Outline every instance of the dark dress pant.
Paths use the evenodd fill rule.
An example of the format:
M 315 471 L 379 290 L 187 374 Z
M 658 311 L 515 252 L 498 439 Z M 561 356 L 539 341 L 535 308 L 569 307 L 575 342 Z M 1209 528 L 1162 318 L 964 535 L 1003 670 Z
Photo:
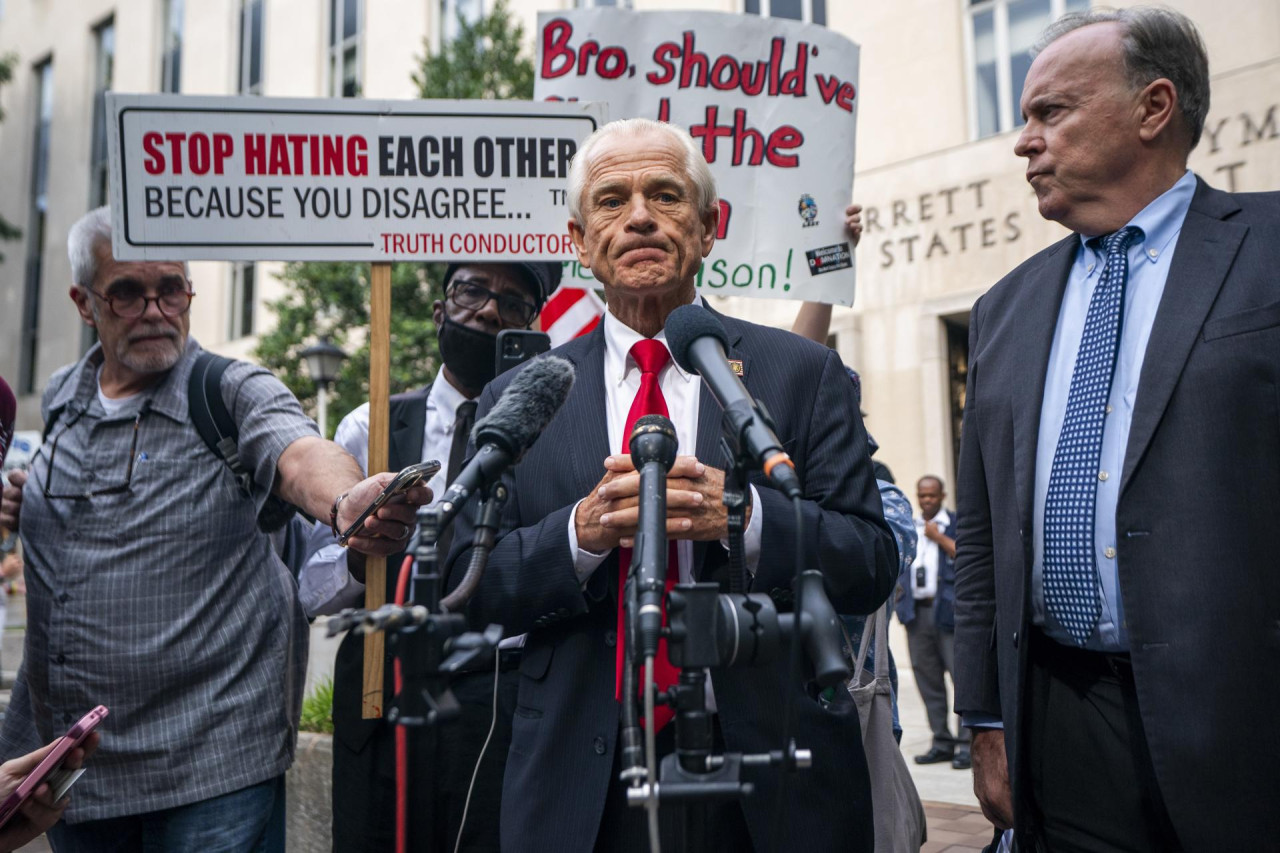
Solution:
M 1172 853 L 1181 850 L 1158 787 L 1139 712 L 1132 668 L 1127 655 L 1112 655 L 1060 645 L 1033 628 L 1028 671 L 1024 750 L 1039 848 L 1056 853 L 1060 851 L 1134 851 Z

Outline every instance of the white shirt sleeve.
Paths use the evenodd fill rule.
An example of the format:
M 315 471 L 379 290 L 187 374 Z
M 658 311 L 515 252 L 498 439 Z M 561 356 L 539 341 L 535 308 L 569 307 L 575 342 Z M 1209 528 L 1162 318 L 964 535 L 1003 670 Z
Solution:
M 363 600 L 364 585 L 351 576 L 347 564 L 347 550 L 338 545 L 329 528 L 327 519 L 319 520 L 308 542 L 308 550 L 311 554 L 299 573 L 299 599 L 308 616 L 334 614 L 347 607 L 358 606 Z M 367 402 L 346 416 L 335 431 L 334 441 L 354 456 L 361 465 L 362 473 L 366 468 L 367 460 L 369 408 Z
M 579 547 L 577 538 L 575 521 L 577 508 L 581 501 L 574 505 L 569 517 L 568 526 L 568 539 L 570 552 L 573 556 L 574 567 L 579 581 L 585 584 L 594 572 L 607 557 L 609 552 L 600 553 L 588 551 Z
M 758 493 L 755 486 L 751 484 L 751 515 L 744 533 L 744 554 L 747 571 L 754 577 L 758 566 L 762 545 L 762 522 L 763 510 Z M 727 550 L 728 546 L 727 539 L 722 539 L 721 543 Z

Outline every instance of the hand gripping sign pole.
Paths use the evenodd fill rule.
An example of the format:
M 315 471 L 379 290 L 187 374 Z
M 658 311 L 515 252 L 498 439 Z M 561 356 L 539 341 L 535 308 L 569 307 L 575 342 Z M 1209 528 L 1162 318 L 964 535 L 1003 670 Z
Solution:
M 389 453 L 390 263 L 465 260 L 480 262 L 552 261 L 572 258 L 565 193 L 568 164 L 580 143 L 605 120 L 603 104 L 502 101 L 409 101 L 107 94 L 114 256 L 120 261 L 322 261 L 371 262 L 369 475 L 387 470 Z M 384 638 L 379 630 L 365 634 L 362 682 L 362 716 L 383 717 Z M 378 610 L 387 597 L 386 559 L 369 557 L 366 564 L 366 610 Z

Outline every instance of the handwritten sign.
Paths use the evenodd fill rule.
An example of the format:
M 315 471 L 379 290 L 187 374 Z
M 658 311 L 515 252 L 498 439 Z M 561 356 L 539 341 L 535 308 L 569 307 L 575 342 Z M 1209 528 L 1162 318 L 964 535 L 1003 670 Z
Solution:
M 717 243 L 697 280 L 704 293 L 814 300 L 851 306 L 854 296 L 854 272 L 843 217 L 852 192 L 857 106 L 858 45 L 824 27 L 756 16 L 702 12 L 633 12 L 604 8 L 538 14 L 538 62 L 535 97 L 560 103 L 606 101 L 611 118 L 646 117 L 677 123 L 690 131 L 718 179 L 721 220 Z M 589 279 L 589 272 L 575 267 L 571 277 Z
M 459 257 L 494 261 L 571 259 L 564 188 L 569 163 L 581 141 L 603 122 L 603 108 L 595 104 L 470 101 L 380 101 L 108 94 L 114 255 L 121 260 L 442 260 Z

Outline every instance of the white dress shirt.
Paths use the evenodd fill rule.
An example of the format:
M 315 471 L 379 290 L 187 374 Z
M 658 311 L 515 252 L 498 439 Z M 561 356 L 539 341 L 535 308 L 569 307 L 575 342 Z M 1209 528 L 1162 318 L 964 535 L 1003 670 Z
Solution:
M 632 346 L 644 337 L 615 318 L 611 312 L 606 311 L 604 318 L 605 353 L 604 378 L 609 445 L 611 453 L 622 453 L 627 417 L 640 386 L 641 370 L 629 353 Z M 658 381 L 668 409 L 669 417 L 676 429 L 679 455 L 695 455 L 701 384 L 700 377 L 686 372 L 672 359 L 659 375 Z M 744 534 L 744 555 L 747 571 L 755 574 L 761 551 L 762 509 L 756 488 L 751 486 L 751 516 Z M 610 552 L 591 552 L 578 547 L 575 522 L 576 504 L 568 522 L 569 547 L 574 556 L 575 572 L 584 584 L 607 557 Z M 680 583 L 693 582 L 693 541 L 676 540 Z M 709 677 L 705 682 L 706 708 L 713 713 L 717 710 L 712 681 Z M 665 329 L 654 337 L 667 346 Z M 694 304 L 702 304 L 701 296 L 696 296 Z M 721 539 L 722 546 L 728 548 L 727 539 Z
M 337 613 L 344 608 L 363 606 L 364 584 L 351 577 L 346 560 L 347 549 L 336 544 L 330 533 L 326 544 L 311 556 L 300 572 L 299 594 L 302 605 L 309 616 Z M 427 396 L 422 460 L 439 460 L 442 469 L 427 483 L 435 496 L 442 495 L 446 487 L 448 464 L 458 407 L 467 398 L 451 384 L 440 370 Z M 364 403 L 342 419 L 335 433 L 334 441 L 355 457 L 364 473 L 368 471 L 369 403 Z M 328 525 L 323 519 L 316 525 L 327 529 Z
M 917 535 L 918 548 L 916 558 L 912 566 L 909 579 L 914 599 L 934 598 L 937 594 L 938 585 L 937 581 L 940 556 L 940 545 L 925 535 L 926 520 L 920 515 L 914 518 Z M 931 521 L 937 525 L 940 530 L 944 530 L 950 523 L 950 517 L 945 509 L 940 509 Z M 916 583 L 916 572 L 922 565 L 925 570 L 925 583 L 922 587 Z
M 612 313 L 606 311 L 604 318 L 605 353 L 604 380 L 610 453 L 622 453 L 627 417 L 640 386 L 641 370 L 629 353 L 633 345 L 645 337 L 615 318 Z M 679 455 L 695 455 L 701 384 L 700 377 L 686 372 L 672 359 L 657 378 L 668 408 L 669 416 L 676 429 Z M 755 487 L 751 486 L 751 515 L 744 537 L 745 566 L 753 575 L 758 564 L 761 549 L 762 509 Z M 574 556 L 574 566 L 580 580 L 585 583 L 609 554 L 588 551 L 578 546 L 575 521 L 576 504 L 568 523 L 569 546 Z M 689 540 L 676 540 L 680 583 L 692 582 L 693 542 Z M 666 345 L 665 329 L 654 338 Z M 699 295 L 693 304 L 703 304 Z M 720 541 L 727 549 L 727 540 Z M 601 461 L 601 476 L 605 472 Z

